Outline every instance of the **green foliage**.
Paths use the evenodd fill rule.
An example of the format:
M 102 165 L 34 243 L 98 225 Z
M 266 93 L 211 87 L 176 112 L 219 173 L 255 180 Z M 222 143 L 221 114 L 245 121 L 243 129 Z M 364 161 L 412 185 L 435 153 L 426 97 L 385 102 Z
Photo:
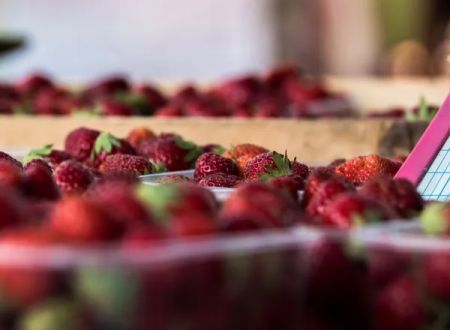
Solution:
M 23 158 L 22 163 L 25 165 L 31 161 L 35 159 L 42 159 L 45 157 L 50 155 L 53 149 L 53 145 L 49 144 L 41 148 L 32 150 Z

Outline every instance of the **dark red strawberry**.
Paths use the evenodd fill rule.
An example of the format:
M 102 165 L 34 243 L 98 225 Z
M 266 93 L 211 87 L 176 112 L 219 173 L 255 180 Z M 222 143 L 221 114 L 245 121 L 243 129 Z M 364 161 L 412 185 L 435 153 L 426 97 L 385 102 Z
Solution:
M 199 181 L 203 178 L 209 175 L 221 173 L 226 175 L 230 175 L 239 176 L 239 172 L 237 167 L 235 163 L 230 159 L 224 157 L 220 155 L 213 153 L 203 153 L 197 160 L 195 166 L 194 176 L 194 180 Z
M 307 205 L 306 210 L 307 215 L 313 219 L 319 220 L 323 213 L 326 206 L 333 198 L 342 193 L 355 191 L 355 187 L 349 182 L 338 177 L 333 177 L 328 180 L 324 182 L 320 183 L 317 189 Z
M 312 170 L 306 181 L 303 201 L 303 205 L 306 206 L 317 191 L 319 186 L 324 182 L 328 181 L 330 179 L 337 177 L 333 170 L 327 167 L 319 167 Z
M 29 196 L 37 199 L 50 200 L 55 200 L 60 197 L 60 193 L 56 183 L 53 177 L 51 169 L 43 160 L 38 159 L 34 159 L 27 164 L 24 171 L 25 181 L 25 193 Z
M 19 195 L 16 191 L 4 186 L 0 186 L 0 229 L 4 229 L 10 226 L 17 226 L 23 223 L 28 219 L 28 215 L 25 210 L 25 202 Z
M 426 324 L 426 312 L 421 300 L 418 284 L 410 275 L 404 275 L 392 282 L 380 292 L 376 298 L 374 307 L 375 329 L 380 330 L 405 330 L 422 329 Z
M 31 74 L 20 81 L 16 85 L 16 89 L 21 93 L 26 96 L 33 96 L 37 92 L 46 89 L 53 88 L 53 83 L 49 78 L 43 74 L 35 73 L 36 74 Z
M 11 163 L 20 169 L 24 168 L 23 167 L 21 163 L 17 160 L 11 156 L 6 153 L 0 151 L 0 160 L 5 160 Z
M 103 100 L 100 104 L 100 113 L 106 116 L 131 116 L 136 114 L 136 110 L 126 104 L 122 103 L 118 101 L 108 100 Z
M 395 213 L 393 210 L 377 201 L 355 193 L 342 193 L 339 194 L 329 202 L 326 205 L 322 212 L 322 216 L 323 224 L 328 225 L 342 229 L 347 229 L 353 227 L 386 220 L 391 219 L 395 217 Z
M 218 220 L 218 225 L 219 231 L 228 233 L 232 233 L 245 232 L 259 230 L 264 229 L 264 224 L 259 221 L 255 218 L 251 216 L 245 215 L 241 215 L 235 214 L 237 215 L 224 216 L 220 216 Z
M 448 252 L 444 251 L 431 251 L 424 256 L 423 261 L 422 268 L 424 281 L 427 289 L 434 297 L 448 301 L 450 298 L 450 256 Z
M 99 171 L 102 173 L 112 173 L 110 172 L 126 173 L 139 176 L 139 175 L 143 175 L 153 173 L 153 167 L 151 163 L 146 158 L 139 156 L 130 155 L 122 154 L 114 154 L 106 157 L 99 167 Z
M 0 184 L 19 190 L 22 188 L 24 180 L 23 175 L 23 170 L 10 161 L 5 159 L 0 159 Z
M 90 166 L 94 168 L 98 168 L 102 162 L 106 159 L 107 156 L 114 154 L 122 154 L 135 155 L 136 153 L 135 149 L 125 140 L 119 139 L 107 132 L 102 132 L 96 139 L 90 156 L 86 163 Z
M 287 193 L 292 196 L 293 199 L 296 200 L 298 199 L 298 192 L 304 188 L 304 179 L 300 176 L 292 174 L 290 175 L 275 177 L 271 178 L 266 181 L 268 185 L 269 185 Z
M 275 176 L 283 176 L 287 175 L 292 174 L 290 162 L 286 155 L 284 156 L 276 152 L 268 152 L 263 154 L 258 155 L 251 160 L 247 163 L 243 170 L 244 175 L 246 180 L 251 181 L 258 181 L 262 179 L 268 179 Z
M 167 239 L 171 237 L 167 230 L 159 226 L 155 226 L 145 225 L 147 226 L 137 227 L 133 228 L 126 233 L 122 240 L 122 244 L 124 249 L 133 251 L 142 249 L 146 249 L 159 244 Z
M 309 166 L 306 165 L 295 160 L 294 160 L 291 165 L 292 174 L 297 175 L 306 180 L 310 173 L 310 169 Z
M 280 194 L 279 190 L 261 183 L 252 182 L 240 185 L 228 198 L 224 203 L 221 213 L 224 217 L 233 216 L 242 216 L 253 217 L 265 228 L 281 228 L 292 224 L 296 222 L 298 218 L 297 208 L 293 199 L 288 194 Z
M 397 212 L 400 218 L 409 218 L 416 215 L 422 210 L 424 201 L 411 182 L 403 179 L 395 179 L 384 177 L 366 182 L 360 189 L 360 193 L 368 197 L 382 202 L 388 205 Z
M 263 82 L 266 88 L 273 91 L 281 91 L 285 83 L 290 80 L 298 80 L 300 72 L 296 65 L 293 65 L 288 64 L 283 66 L 277 67 L 269 71 L 264 78 Z
M 244 76 L 246 77 L 237 78 L 224 83 L 221 85 L 215 88 L 215 92 L 228 102 L 233 105 L 238 106 L 252 104 L 259 92 L 261 87 L 261 84 L 257 77 L 251 76 Z
M 152 140 L 156 138 L 156 134 L 151 130 L 145 127 L 140 127 L 134 129 L 130 131 L 126 139 L 136 150 L 139 150 L 140 144 L 144 141 L 148 140 Z
M 450 203 L 446 203 L 432 202 L 427 205 L 423 211 L 420 216 L 422 230 L 428 235 L 441 236 L 450 236 Z
M 170 224 L 170 231 L 174 236 L 183 237 L 194 237 L 214 234 L 216 232 L 217 228 L 214 217 L 203 212 L 199 213 L 193 213 L 189 213 L 179 214 L 172 218 Z
M 167 102 L 167 98 L 162 94 L 161 90 L 159 90 L 154 86 L 152 86 L 148 84 L 143 84 L 145 85 L 138 86 L 136 89 L 136 93 L 141 96 L 144 97 L 150 107 L 153 111 L 159 108 L 164 106 Z
M 149 158 L 158 169 L 162 169 L 168 171 L 173 171 L 190 169 L 201 153 L 201 149 L 195 144 L 189 141 L 184 140 L 177 136 L 163 136 L 151 141 L 145 141 L 140 145 L 139 152 L 142 155 Z
M 96 140 L 100 133 L 99 131 L 90 129 L 84 127 L 80 127 L 70 132 L 67 136 L 65 142 L 65 151 L 77 160 L 80 161 L 84 161 L 88 159 L 91 155 Z
M 61 192 L 65 195 L 82 194 L 89 186 L 93 180 L 93 175 L 91 171 L 80 163 L 76 161 L 72 160 L 68 160 L 63 162 L 55 169 L 54 176 L 56 182 Z
M 238 176 L 230 174 L 218 173 L 213 173 L 215 174 L 210 174 L 202 178 L 198 181 L 199 186 L 212 187 L 230 187 L 228 188 L 234 187 L 238 184 L 239 184 L 241 180 Z
M 116 76 L 112 76 L 104 78 L 98 81 L 91 84 L 84 92 L 84 98 L 91 100 L 101 99 L 112 96 L 117 93 L 129 91 L 130 87 L 128 81 L 123 76 L 117 75 Z
M 156 110 L 154 114 L 154 116 L 159 117 L 180 117 L 184 115 L 184 113 L 182 107 L 178 105 L 169 104 Z
M 52 88 L 40 91 L 36 94 L 32 102 L 31 109 L 34 114 L 39 115 L 66 115 L 71 113 L 78 105 L 75 98 L 70 93 L 65 90 L 61 88 Z
M 62 200 L 56 205 L 49 220 L 49 228 L 58 235 L 69 242 L 84 243 L 93 243 L 112 240 L 121 237 L 124 231 L 124 225 L 119 221 L 109 212 L 107 208 L 91 198 L 73 196 Z
M 389 159 L 376 155 L 371 155 L 367 156 L 361 156 L 351 159 L 335 168 L 336 173 L 344 177 L 350 181 L 358 185 L 363 184 L 364 182 L 384 176 L 392 178 L 396 173 L 400 167 L 400 164 Z

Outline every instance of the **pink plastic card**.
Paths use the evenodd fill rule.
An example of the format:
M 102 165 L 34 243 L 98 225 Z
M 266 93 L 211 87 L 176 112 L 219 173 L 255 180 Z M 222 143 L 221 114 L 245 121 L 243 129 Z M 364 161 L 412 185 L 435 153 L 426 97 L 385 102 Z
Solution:
M 423 135 L 398 172 L 395 178 L 404 178 L 409 180 L 415 184 L 422 197 L 427 200 L 434 200 L 445 201 L 450 200 L 450 93 L 447 98 L 427 128 Z

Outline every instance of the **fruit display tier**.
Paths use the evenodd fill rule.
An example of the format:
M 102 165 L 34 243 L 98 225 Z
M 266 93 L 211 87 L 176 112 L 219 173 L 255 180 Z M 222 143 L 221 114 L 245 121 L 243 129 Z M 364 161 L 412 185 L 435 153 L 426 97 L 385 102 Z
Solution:
M 268 119 L 238 119 L 224 118 L 220 119 L 196 118 L 125 118 L 109 117 L 105 118 L 57 117 L 0 116 L 0 146 L 5 150 L 27 150 L 51 143 L 60 148 L 67 132 L 79 126 L 86 126 L 110 132 L 122 137 L 133 128 L 144 126 L 158 132 L 176 132 L 197 143 L 216 143 L 226 147 L 245 142 L 263 145 L 270 149 L 282 152 L 287 149 L 293 157 L 315 164 L 325 163 L 337 158 L 345 158 L 374 153 L 387 156 L 406 155 L 415 144 L 427 126 L 427 122 L 410 122 L 391 119 L 332 119 L 310 120 Z

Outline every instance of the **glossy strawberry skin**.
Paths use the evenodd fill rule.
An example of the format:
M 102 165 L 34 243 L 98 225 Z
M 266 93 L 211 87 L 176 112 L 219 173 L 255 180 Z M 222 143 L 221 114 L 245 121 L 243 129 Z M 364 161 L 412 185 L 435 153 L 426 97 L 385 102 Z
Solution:
M 99 167 L 99 171 L 102 173 L 114 172 L 115 173 L 125 173 L 133 175 L 142 175 L 149 174 L 153 172 L 153 166 L 146 158 L 138 156 L 122 154 L 114 154 L 106 157 Z
M 0 159 L 0 184 L 19 190 L 22 188 L 24 181 L 23 174 L 23 170 L 17 166 L 12 162 L 6 159 Z
M 354 193 L 343 193 L 338 195 L 326 205 L 322 213 L 322 217 L 323 224 L 335 227 L 341 229 L 347 229 L 359 224 L 358 221 L 362 221 L 364 222 L 374 220 L 379 221 L 383 221 L 394 218 L 395 214 L 391 209 L 375 200 L 370 199 L 361 195 Z
M 136 150 L 138 150 L 140 145 L 143 141 L 156 139 L 156 137 L 155 133 L 149 129 L 145 127 L 139 127 L 141 128 L 136 128 L 132 130 L 128 133 L 127 140 Z
M 368 156 L 361 156 L 353 158 L 338 166 L 335 168 L 336 173 L 351 181 L 357 185 L 363 184 L 364 182 L 384 176 L 392 178 L 396 173 L 400 167 L 399 163 L 390 160 L 377 155 L 370 155 Z
M 212 153 L 203 153 L 197 160 L 195 165 L 194 178 L 195 181 L 199 181 L 203 178 L 209 175 L 221 173 L 226 175 L 230 175 L 239 176 L 239 172 L 237 167 L 235 163 L 231 160 L 222 156 Z
M 431 251 L 423 258 L 422 271 L 423 276 L 426 288 L 434 297 L 448 301 L 450 298 L 450 255 L 445 251 Z
M 218 173 L 214 173 L 206 176 L 202 178 L 198 181 L 199 186 L 212 187 L 225 187 L 229 188 L 234 187 L 241 181 L 239 177 L 235 175 L 229 174 Z
M 76 161 L 72 160 L 68 160 L 61 163 L 56 169 L 54 173 L 54 177 L 57 184 L 61 192 L 65 195 L 82 194 L 89 186 L 93 180 L 93 175 L 89 169 L 85 167 L 80 163 Z
M 65 240 L 69 242 L 88 244 L 118 239 L 124 233 L 124 226 L 104 207 L 99 203 L 91 199 L 82 197 L 71 197 L 61 200 L 55 207 L 49 221 L 49 228 L 54 232 Z
M 84 161 L 88 159 L 91 155 L 95 142 L 100 133 L 99 131 L 94 130 L 83 127 L 81 127 L 72 131 L 66 136 L 65 145 L 65 151 L 77 160 L 80 161 Z
M 213 217 L 204 213 L 194 213 L 190 213 L 180 214 L 172 218 L 170 226 L 170 231 L 174 236 L 179 237 L 187 237 L 185 238 L 202 236 L 206 235 L 210 235 L 216 232 L 216 225 Z
M 60 197 L 60 193 L 56 183 L 53 177 L 51 169 L 44 161 L 39 159 L 36 159 L 29 162 L 26 166 L 24 171 L 25 183 L 25 191 L 27 195 L 36 199 L 51 200 L 56 200 Z
M 275 162 L 273 158 L 273 152 L 268 152 L 263 154 L 259 154 L 247 163 L 243 171 L 246 180 L 252 181 L 256 180 L 260 180 L 262 174 L 267 174 L 271 168 L 276 168 Z
M 325 182 L 337 176 L 331 168 L 325 167 L 319 167 L 312 170 L 309 176 L 306 181 L 305 186 L 303 202 L 303 205 L 306 206 L 317 191 L 320 185 Z
M 125 140 L 119 139 L 108 133 L 102 132 L 95 141 L 93 149 L 89 158 L 85 162 L 86 165 L 95 169 L 97 169 L 105 160 L 109 155 L 119 154 L 132 155 L 136 155 L 136 150 Z
M 192 212 L 193 213 L 203 213 L 209 215 L 215 215 L 218 209 L 218 205 L 216 200 L 212 192 L 206 189 L 194 184 L 190 183 L 182 183 L 175 186 L 178 191 L 180 197 L 170 206 L 168 210 L 170 215 L 176 216 L 181 215 Z
M 424 203 L 423 199 L 417 191 L 413 184 L 406 180 L 402 179 L 393 179 L 385 177 L 372 180 L 367 182 L 361 186 L 360 193 L 368 197 L 382 202 L 388 205 L 397 212 L 398 216 L 402 218 L 408 218 L 415 215 L 422 210 Z
M 291 175 L 276 177 L 272 178 L 267 181 L 267 184 L 278 189 L 287 193 L 292 196 L 293 200 L 298 200 L 298 192 L 304 189 L 304 179 L 300 176 L 292 174 Z
M 10 226 L 18 226 L 22 224 L 26 221 L 29 216 L 25 210 L 25 202 L 20 195 L 16 191 L 4 186 L 0 186 L 0 229 L 4 229 Z

